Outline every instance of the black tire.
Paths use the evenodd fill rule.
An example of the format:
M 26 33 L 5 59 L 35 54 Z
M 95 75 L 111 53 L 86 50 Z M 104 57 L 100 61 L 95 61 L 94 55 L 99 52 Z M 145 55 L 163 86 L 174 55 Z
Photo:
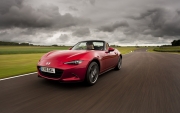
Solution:
M 91 62 L 89 66 L 88 67 L 86 74 L 86 75 L 85 83 L 89 86 L 90 86 L 94 85 L 97 81 L 99 74 L 99 67 L 97 63 L 95 62 Z
M 122 58 L 120 56 L 117 64 L 115 68 L 115 70 L 120 70 L 122 66 Z

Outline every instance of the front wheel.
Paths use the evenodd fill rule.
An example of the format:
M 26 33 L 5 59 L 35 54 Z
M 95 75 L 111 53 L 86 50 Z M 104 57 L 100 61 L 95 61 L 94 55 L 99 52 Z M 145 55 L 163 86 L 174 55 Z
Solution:
M 115 68 L 115 70 L 120 70 L 122 66 L 122 59 L 123 58 L 119 57 L 118 63 Z
M 87 85 L 91 85 L 90 86 L 95 84 L 98 78 L 99 74 L 99 67 L 97 63 L 95 62 L 91 62 L 87 70 L 86 76 L 86 80 L 85 81 Z

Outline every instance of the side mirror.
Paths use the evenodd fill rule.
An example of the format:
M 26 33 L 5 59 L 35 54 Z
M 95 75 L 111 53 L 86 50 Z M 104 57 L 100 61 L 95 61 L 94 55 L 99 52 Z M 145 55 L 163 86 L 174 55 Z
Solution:
M 108 51 L 110 52 L 116 50 L 114 48 L 110 47 L 109 47 Z
M 111 47 L 109 47 L 108 51 L 105 53 L 108 53 L 114 51 L 115 49 Z
M 71 47 L 68 49 L 71 50 L 73 48 Z

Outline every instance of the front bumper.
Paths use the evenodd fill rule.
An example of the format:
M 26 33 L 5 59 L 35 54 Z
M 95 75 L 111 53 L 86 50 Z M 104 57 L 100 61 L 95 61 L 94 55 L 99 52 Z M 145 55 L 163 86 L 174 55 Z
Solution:
M 42 72 L 40 68 L 42 66 L 40 65 L 38 65 L 37 68 L 38 72 L 38 76 L 39 76 L 46 79 L 54 80 L 62 82 L 75 82 L 84 81 L 86 75 L 87 65 L 88 67 L 88 62 L 83 61 L 83 63 L 78 65 L 74 65 L 64 64 L 60 66 L 59 67 L 53 66 L 54 67 L 48 66 L 49 67 L 53 68 L 55 67 L 55 74 L 53 73 Z M 44 65 L 42 65 L 43 66 L 44 68 Z

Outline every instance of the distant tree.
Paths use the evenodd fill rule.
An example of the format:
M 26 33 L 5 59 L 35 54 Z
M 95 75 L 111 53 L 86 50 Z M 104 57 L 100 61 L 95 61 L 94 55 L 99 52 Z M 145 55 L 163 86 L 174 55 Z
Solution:
M 18 45 L 25 46 L 29 46 L 29 43 L 21 43 Z
M 55 45 L 51 45 L 54 46 L 59 46 L 57 44 L 53 44 Z
M 111 47 L 115 47 L 115 45 L 110 45 Z
M 13 42 L 6 42 L 0 41 L 0 45 L 13 45 L 11 46 L 15 45 L 19 45 L 19 43 Z
M 119 47 L 121 46 L 115 45 L 109 45 L 112 47 Z
M 29 44 L 29 46 L 33 46 L 33 44 Z
M 138 44 L 137 43 L 135 47 L 138 48 L 139 48 Z
M 171 42 L 172 46 L 180 46 L 180 39 L 178 40 L 173 40 L 173 42 Z
M 172 45 L 170 45 L 161 45 L 161 47 L 168 47 Z
M 12 42 L 8 42 L 0 41 L 0 45 L 3 46 L 7 46 L 5 45 L 10 46 L 33 46 L 33 44 L 26 43 L 22 43 Z

